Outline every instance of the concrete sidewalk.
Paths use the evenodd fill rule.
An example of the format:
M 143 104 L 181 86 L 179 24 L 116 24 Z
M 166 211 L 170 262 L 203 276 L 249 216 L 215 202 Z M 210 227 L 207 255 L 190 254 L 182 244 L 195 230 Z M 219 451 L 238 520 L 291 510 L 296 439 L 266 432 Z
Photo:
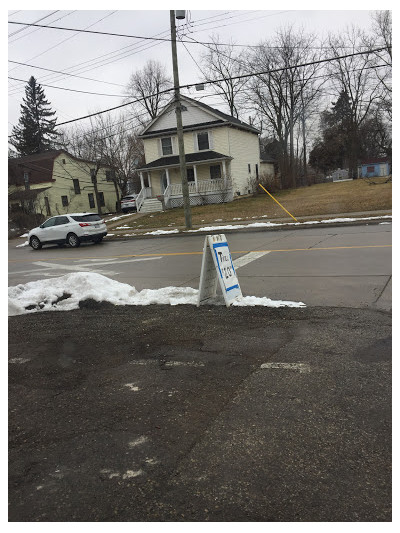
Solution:
M 356 522 L 391 521 L 391 314 L 367 309 L 356 310 L 341 308 L 272 309 L 263 307 L 181 306 L 116 307 L 87 301 L 77 311 L 37 313 L 9 318 L 9 521 L 131 521 Z

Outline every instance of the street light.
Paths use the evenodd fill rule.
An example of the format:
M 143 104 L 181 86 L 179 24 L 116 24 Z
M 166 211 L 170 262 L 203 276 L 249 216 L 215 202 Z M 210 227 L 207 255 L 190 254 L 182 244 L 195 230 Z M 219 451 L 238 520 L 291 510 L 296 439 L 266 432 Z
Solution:
M 173 67 L 174 89 L 177 125 L 177 130 L 179 154 L 180 171 L 182 187 L 183 202 L 186 228 L 192 229 L 191 213 L 188 182 L 187 179 L 185 158 L 183 134 L 183 130 L 181 108 L 180 101 L 179 80 L 177 56 L 176 39 L 175 10 L 170 10 L 171 37 L 172 55 Z M 185 19 L 185 11 L 176 11 L 176 19 Z

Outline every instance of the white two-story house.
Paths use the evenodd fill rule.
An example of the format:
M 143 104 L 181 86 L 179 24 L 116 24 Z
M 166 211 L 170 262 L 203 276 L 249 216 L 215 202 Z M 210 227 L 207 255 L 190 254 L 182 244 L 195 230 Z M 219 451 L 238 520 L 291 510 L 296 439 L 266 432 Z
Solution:
M 197 205 L 232 201 L 234 197 L 251 193 L 260 168 L 259 132 L 256 128 L 205 104 L 185 96 L 181 96 L 182 117 L 185 155 L 191 205 Z M 138 210 L 145 210 L 146 199 L 159 197 L 163 199 L 166 208 L 182 206 L 183 202 L 180 171 L 175 106 L 175 102 L 171 101 L 156 118 L 149 123 L 140 136 L 143 140 L 146 164 L 139 169 L 142 189 L 137 199 Z

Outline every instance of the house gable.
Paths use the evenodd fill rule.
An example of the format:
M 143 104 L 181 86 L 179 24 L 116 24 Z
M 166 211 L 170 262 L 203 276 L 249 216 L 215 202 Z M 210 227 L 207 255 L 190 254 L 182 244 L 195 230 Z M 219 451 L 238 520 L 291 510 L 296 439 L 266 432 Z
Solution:
M 204 127 L 231 126 L 258 134 L 261 133 L 256 128 L 222 112 L 207 105 L 185 96 L 180 97 L 182 108 L 182 123 L 184 131 L 198 129 Z M 145 138 L 160 136 L 175 132 L 177 128 L 176 123 L 175 102 L 171 101 L 161 112 L 143 131 L 140 137 Z
M 202 124 L 207 125 L 217 122 L 217 123 L 222 121 L 211 113 L 192 103 L 182 98 L 182 106 L 185 108 L 182 111 L 182 124 L 184 128 L 191 127 L 191 126 L 195 127 Z M 161 133 L 164 131 L 170 131 L 176 129 L 176 116 L 174 103 L 171 103 L 148 128 L 145 132 L 145 135 L 157 133 Z

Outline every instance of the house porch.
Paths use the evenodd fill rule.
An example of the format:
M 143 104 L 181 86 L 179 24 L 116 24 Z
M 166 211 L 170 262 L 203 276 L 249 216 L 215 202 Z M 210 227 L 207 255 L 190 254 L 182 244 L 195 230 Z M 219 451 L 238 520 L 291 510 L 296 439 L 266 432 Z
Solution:
M 232 183 L 230 176 L 230 157 L 210 152 L 205 160 L 199 161 L 191 161 L 191 156 L 199 156 L 199 154 L 187 154 L 186 159 L 186 165 L 188 182 L 190 205 L 198 205 L 229 202 L 233 200 Z M 180 174 L 179 158 L 175 156 L 153 162 L 140 169 L 141 191 L 136 200 L 138 212 L 141 208 L 147 198 L 159 198 L 163 203 L 166 209 L 183 206 L 182 186 Z M 204 157 L 207 154 L 200 154 Z

